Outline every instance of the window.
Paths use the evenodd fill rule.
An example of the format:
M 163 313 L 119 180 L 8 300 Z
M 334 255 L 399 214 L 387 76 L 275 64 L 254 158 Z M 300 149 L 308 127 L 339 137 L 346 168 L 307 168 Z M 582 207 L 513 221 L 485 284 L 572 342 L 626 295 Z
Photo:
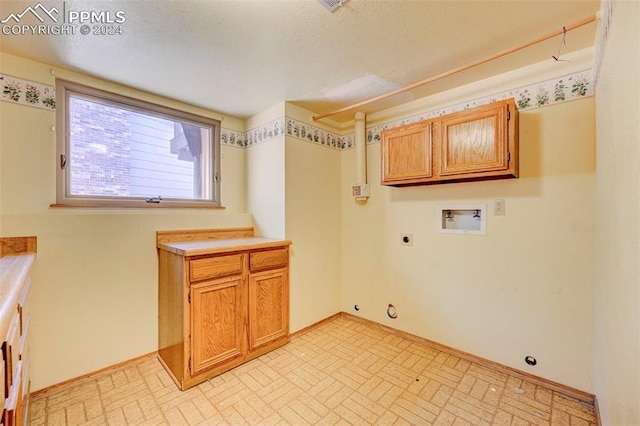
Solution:
M 214 120 L 64 81 L 58 80 L 56 84 L 58 100 L 58 150 L 57 205 L 132 207 L 219 207 L 219 143 L 220 123 Z

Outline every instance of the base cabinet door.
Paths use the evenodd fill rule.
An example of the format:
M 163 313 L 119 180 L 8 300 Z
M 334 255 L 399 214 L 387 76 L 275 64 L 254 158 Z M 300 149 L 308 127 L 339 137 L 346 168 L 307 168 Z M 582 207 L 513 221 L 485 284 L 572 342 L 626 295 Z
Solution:
M 249 352 L 288 335 L 289 329 L 289 321 L 288 298 L 289 293 L 288 282 L 288 268 L 252 273 L 249 278 Z
M 8 398 L 6 399 L 5 408 L 2 417 L 2 426 L 17 426 L 22 425 L 23 407 L 22 393 L 23 391 L 21 379 L 22 375 L 22 361 L 19 361 L 15 367 L 15 372 L 13 381 Z
M 246 291 L 245 280 L 241 277 L 218 280 L 219 281 L 197 283 L 191 286 L 191 361 L 190 370 L 192 376 L 236 358 L 244 356 L 246 352 L 243 335 L 245 335 L 245 322 Z

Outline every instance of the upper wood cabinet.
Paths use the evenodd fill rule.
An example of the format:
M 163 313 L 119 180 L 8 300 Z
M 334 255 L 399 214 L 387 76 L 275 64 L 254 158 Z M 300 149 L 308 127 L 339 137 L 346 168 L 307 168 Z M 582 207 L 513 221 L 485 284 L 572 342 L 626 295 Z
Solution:
M 382 166 L 383 183 L 402 182 L 432 178 L 432 126 L 431 122 L 421 122 L 388 130 L 383 133 L 381 150 L 383 159 Z
M 476 180 L 518 177 L 518 112 L 513 99 L 510 99 L 420 122 L 387 130 L 382 133 L 381 157 L 382 173 L 382 184 L 395 186 L 440 183 L 468 180 Z

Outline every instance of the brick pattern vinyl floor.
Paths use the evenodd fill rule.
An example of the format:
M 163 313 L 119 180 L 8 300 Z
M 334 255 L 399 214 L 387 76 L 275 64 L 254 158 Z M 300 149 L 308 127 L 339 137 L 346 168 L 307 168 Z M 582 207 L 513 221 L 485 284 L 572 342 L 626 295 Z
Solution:
M 392 425 L 555 425 L 588 426 L 596 424 L 593 409 L 558 393 L 430 348 L 352 319 L 340 317 L 296 336 L 285 346 L 184 392 L 180 392 L 155 357 L 77 385 L 33 398 L 30 405 L 30 425 L 244 425 L 369 424 Z

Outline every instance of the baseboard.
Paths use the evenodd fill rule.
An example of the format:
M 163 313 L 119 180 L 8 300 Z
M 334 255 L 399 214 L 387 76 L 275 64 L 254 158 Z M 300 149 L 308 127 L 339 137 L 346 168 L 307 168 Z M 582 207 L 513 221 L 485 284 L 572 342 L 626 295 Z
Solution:
M 67 380 L 45 388 L 32 392 L 29 397 L 33 398 L 62 390 L 66 388 L 82 384 L 88 381 L 93 380 L 103 375 L 111 374 L 113 371 L 140 363 L 156 357 L 164 364 L 163 360 L 158 356 L 158 352 L 156 351 L 126 361 L 71 379 Z M 341 317 L 342 313 L 339 312 L 291 334 L 290 338 L 295 338 L 300 335 L 335 319 Z M 180 388 L 179 381 L 171 374 L 172 378 Z M 164 368 L 168 371 L 171 369 Z
M 111 374 L 113 371 L 140 363 L 156 357 L 160 362 L 164 364 L 163 360 L 158 356 L 158 352 L 155 351 L 148 354 L 137 357 L 84 375 L 58 383 L 54 385 L 32 392 L 29 397 L 33 398 L 62 390 L 66 388 L 82 384 L 88 381 L 93 380 L 103 375 Z M 291 334 L 290 338 L 295 338 L 302 334 L 342 316 L 342 312 L 339 312 Z M 171 374 L 170 374 L 175 383 L 180 387 L 179 381 Z M 169 371 L 171 370 L 165 367 L 165 370 Z
M 114 371 L 126 367 L 138 364 L 153 358 L 157 356 L 157 350 L 148 354 L 144 355 L 116 364 L 72 379 L 67 380 L 57 384 L 35 391 L 30 394 L 30 398 L 33 398 L 62 390 L 66 388 L 82 384 L 91 380 L 93 380 L 101 376 L 110 374 Z
M 566 396 L 595 408 L 595 395 L 566 385 L 543 378 L 469 353 L 396 329 L 346 312 L 341 312 L 341 316 L 360 322 L 424 345 L 445 353 L 456 356 L 460 358 L 511 376 L 515 377 L 560 393 Z
M 319 327 L 340 317 L 345 313 L 339 312 L 328 317 L 310 325 L 299 330 L 289 335 L 292 339 L 297 337 L 300 335 Z

